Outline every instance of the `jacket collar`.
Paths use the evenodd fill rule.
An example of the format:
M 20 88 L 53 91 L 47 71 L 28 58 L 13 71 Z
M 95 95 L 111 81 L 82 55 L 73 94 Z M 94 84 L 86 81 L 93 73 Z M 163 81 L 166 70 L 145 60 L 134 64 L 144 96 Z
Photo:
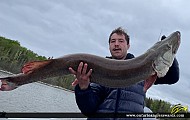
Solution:
M 130 59 L 134 58 L 134 55 L 130 53 L 127 53 L 127 55 L 125 59 L 126 61 L 126 59 Z M 106 56 L 106 58 L 113 59 L 112 56 Z

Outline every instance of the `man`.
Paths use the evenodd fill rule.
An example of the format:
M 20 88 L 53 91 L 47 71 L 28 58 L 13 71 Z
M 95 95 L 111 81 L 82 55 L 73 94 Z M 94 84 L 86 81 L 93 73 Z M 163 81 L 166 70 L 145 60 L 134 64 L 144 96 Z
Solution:
M 155 82 L 155 84 L 172 84 L 176 83 L 179 79 L 179 69 L 177 60 L 175 59 L 173 63 L 165 77 L 161 78 L 157 78 L 157 76 L 153 76 L 150 80 L 148 79 L 131 86 L 124 88 L 110 88 L 99 85 L 94 83 L 90 83 L 90 75 L 94 73 L 92 73 L 93 68 L 88 71 L 87 72 L 88 63 L 85 63 L 81 62 L 78 67 L 77 71 L 73 70 L 70 66 L 69 71 L 76 76 L 76 80 L 71 84 L 75 86 L 75 91 L 76 101 L 78 106 L 82 113 L 86 115 L 87 116 L 91 114 L 100 113 L 114 113 L 112 114 L 121 113 L 143 113 L 144 109 L 145 97 L 146 90 Z M 125 30 L 120 27 L 112 31 L 109 37 L 109 48 L 111 55 L 111 57 L 107 57 L 107 58 L 112 59 L 122 60 L 134 58 L 134 55 L 127 52 L 130 46 L 129 37 L 129 36 L 125 31 Z M 142 118 L 132 118 L 129 120 L 142 120 Z M 126 118 L 127 120 L 130 118 Z

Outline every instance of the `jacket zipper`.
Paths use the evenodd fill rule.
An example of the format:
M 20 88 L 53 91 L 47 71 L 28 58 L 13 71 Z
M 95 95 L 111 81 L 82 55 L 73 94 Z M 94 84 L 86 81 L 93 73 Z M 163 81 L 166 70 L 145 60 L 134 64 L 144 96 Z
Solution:
M 118 87 L 117 92 L 116 103 L 115 107 L 116 107 L 114 112 L 115 116 L 114 114 L 115 118 L 118 111 L 119 102 L 120 94 L 121 91 Z M 113 119 L 116 120 L 116 118 Z

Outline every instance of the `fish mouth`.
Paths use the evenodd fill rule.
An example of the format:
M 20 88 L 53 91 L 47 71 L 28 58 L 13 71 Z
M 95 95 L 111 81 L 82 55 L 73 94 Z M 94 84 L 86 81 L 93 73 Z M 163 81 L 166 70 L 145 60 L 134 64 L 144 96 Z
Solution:
M 178 46 L 176 47 L 175 52 L 176 53 L 181 43 L 181 36 L 180 32 L 178 32 L 178 36 L 176 37 L 178 37 L 178 41 L 176 42 L 178 42 Z
M 175 42 L 172 49 L 173 54 L 176 54 L 181 42 L 181 36 L 180 32 L 177 31 L 177 35 L 175 39 L 178 39 L 173 42 Z
M 163 44 L 168 44 L 168 48 L 172 50 L 172 54 L 176 54 L 181 42 L 181 35 L 179 31 L 176 31 L 176 32 L 169 36 L 162 41 L 166 42 Z

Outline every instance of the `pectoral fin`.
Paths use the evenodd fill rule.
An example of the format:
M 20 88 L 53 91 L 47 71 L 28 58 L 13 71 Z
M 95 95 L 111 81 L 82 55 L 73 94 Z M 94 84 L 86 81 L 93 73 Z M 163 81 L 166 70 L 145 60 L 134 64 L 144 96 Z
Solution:
M 157 74 L 155 74 L 149 77 L 149 78 L 145 80 L 144 86 L 144 90 L 145 92 L 153 85 L 157 78 Z

